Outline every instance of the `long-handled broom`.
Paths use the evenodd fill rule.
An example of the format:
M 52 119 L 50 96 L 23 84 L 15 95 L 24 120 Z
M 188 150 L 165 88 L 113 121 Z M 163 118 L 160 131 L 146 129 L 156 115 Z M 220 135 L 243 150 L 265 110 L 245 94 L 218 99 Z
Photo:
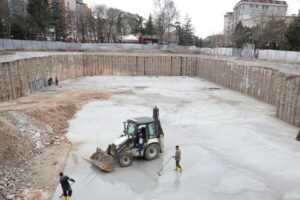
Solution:
M 169 162 L 171 160 L 172 156 L 171 156 L 166 163 L 162 166 L 158 172 L 157 172 L 160 177 L 162 175 L 160 173 Z

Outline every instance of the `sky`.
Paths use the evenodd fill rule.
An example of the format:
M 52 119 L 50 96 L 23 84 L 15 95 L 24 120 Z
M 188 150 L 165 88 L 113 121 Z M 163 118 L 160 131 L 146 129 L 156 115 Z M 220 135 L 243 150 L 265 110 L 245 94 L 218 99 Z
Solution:
M 188 14 L 191 19 L 195 30 L 195 34 L 203 38 L 207 37 L 206 36 L 215 34 L 222 33 L 223 29 L 224 19 L 224 13 L 232 11 L 234 6 L 239 0 L 179 0 L 174 0 L 175 3 L 180 13 L 180 19 L 182 20 Z M 150 13 L 154 13 L 154 5 L 153 0 L 82 0 L 86 3 L 91 7 L 92 7 L 98 4 L 104 4 L 109 7 L 117 8 L 134 14 L 136 13 L 142 16 L 147 19 Z M 288 9 L 288 15 L 297 14 L 300 7 L 300 0 L 286 0 L 289 6 Z

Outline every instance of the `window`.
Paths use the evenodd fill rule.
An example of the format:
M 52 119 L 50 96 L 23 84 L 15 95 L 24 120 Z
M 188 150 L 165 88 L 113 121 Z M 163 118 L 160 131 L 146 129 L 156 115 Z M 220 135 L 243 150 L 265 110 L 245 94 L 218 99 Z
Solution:
M 155 134 L 155 123 L 154 122 L 149 124 L 148 123 L 148 128 L 149 138 L 152 139 L 150 138 L 155 138 L 156 137 Z
M 128 123 L 127 128 L 127 134 L 130 135 L 134 135 L 136 130 L 136 125 L 132 123 Z

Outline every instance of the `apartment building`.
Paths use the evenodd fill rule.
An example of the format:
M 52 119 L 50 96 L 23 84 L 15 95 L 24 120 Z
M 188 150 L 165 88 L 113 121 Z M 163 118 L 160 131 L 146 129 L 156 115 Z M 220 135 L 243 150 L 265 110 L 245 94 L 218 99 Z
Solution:
M 241 0 L 235 5 L 233 15 L 233 23 L 234 27 L 240 22 L 242 22 L 244 26 L 251 27 L 255 26 L 261 22 L 262 18 L 262 17 L 271 16 L 286 16 L 288 7 L 286 1 L 270 0 Z
M 64 0 L 65 7 L 66 11 L 66 15 L 68 20 L 68 38 L 77 39 L 82 40 L 84 37 L 81 32 L 80 29 L 82 29 L 83 24 L 87 23 L 86 22 L 84 17 L 88 14 L 87 13 L 91 12 L 91 9 L 81 0 Z
M 234 30 L 233 17 L 233 12 L 227 12 L 224 16 L 224 41 L 225 41 L 224 45 L 226 46 L 230 46 L 231 44 L 231 36 Z

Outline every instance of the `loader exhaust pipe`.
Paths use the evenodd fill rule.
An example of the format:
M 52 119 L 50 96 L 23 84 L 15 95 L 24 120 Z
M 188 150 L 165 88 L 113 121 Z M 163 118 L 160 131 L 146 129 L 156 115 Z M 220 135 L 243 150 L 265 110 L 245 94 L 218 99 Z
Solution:
M 153 110 L 153 118 L 155 122 L 155 127 L 157 135 L 157 138 L 159 138 L 160 149 L 160 153 L 163 153 L 164 151 L 164 133 L 162 128 L 161 125 L 159 118 L 159 107 L 158 109 L 156 105 Z

